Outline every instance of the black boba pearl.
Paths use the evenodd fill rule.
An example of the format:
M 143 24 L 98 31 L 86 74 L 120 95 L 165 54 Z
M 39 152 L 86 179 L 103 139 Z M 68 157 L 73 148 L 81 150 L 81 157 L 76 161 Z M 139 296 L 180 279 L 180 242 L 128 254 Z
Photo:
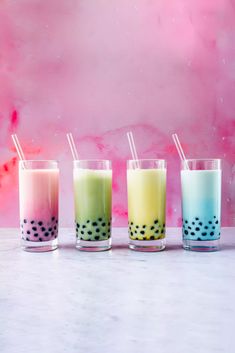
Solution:
M 163 227 L 165 227 L 165 223 L 164 222 Z
M 152 225 L 151 230 L 154 230 L 154 226 L 153 227 Z
M 187 236 L 188 232 L 186 229 L 184 232 Z
M 191 230 L 192 229 L 191 226 L 187 226 L 189 227 L 187 228 Z
M 219 223 L 217 219 L 215 223 L 216 224 L 218 224 Z
M 50 235 L 48 234 L 50 233 L 46 232 L 44 234 L 46 237 Z
M 81 231 L 81 234 L 84 234 L 84 231 Z
M 219 231 L 219 237 L 221 233 Z
M 110 224 L 112 223 L 108 222 L 108 226 L 110 226 Z M 132 224 L 133 226 L 133 221 Z
M 197 217 L 195 217 L 195 220 L 198 221 L 200 219 Z
M 30 240 L 27 236 L 26 239 L 28 242 Z
M 133 228 L 129 226 L 129 230 L 131 230 Z
M 210 224 L 212 224 L 212 221 L 207 222 Z
M 213 226 L 212 229 L 215 229 L 215 226 Z
M 137 230 L 139 227 L 139 225 L 136 225 Z
M 142 231 L 139 232 L 143 235 L 144 233 L 145 235 L 145 231 L 142 230 Z
M 27 234 L 30 234 L 30 231 L 28 229 Z
M 34 224 L 34 220 L 33 220 L 29 223 Z
M 22 234 L 24 234 L 23 230 L 21 233 Z
M 201 241 L 201 238 L 198 237 L 197 240 L 200 241 Z
M 133 222 L 131 222 L 131 225 L 133 225 Z
M 86 232 L 90 235 L 92 235 L 92 231 L 90 231 Z
M 37 231 L 37 227 L 32 227 L 32 230 Z
M 150 240 L 154 240 L 154 236 L 152 236 L 154 235 L 150 236 Z
M 158 228 L 156 231 L 155 229 L 155 233 L 159 233 L 159 232 Z
M 104 236 L 106 236 L 106 233 L 104 232 L 101 234 Z
M 192 233 L 190 234 L 194 236 L 196 234 L 194 232 L 190 232 Z
M 102 219 L 103 218 L 98 218 L 98 222 L 99 220 L 101 223 Z
M 216 218 L 216 216 L 213 217 Z
M 38 233 L 34 233 L 34 237 L 38 237 Z
M 51 233 L 52 237 L 54 235 L 54 231 L 52 231 Z
M 195 228 L 196 231 L 200 231 L 200 228 L 198 227 Z
M 210 235 L 213 236 L 214 234 L 214 232 L 210 232 Z
M 158 222 L 158 220 L 156 220 L 155 219 L 154 224 L 157 224 Z
M 99 236 L 95 236 L 95 240 L 99 240 L 100 237 Z
M 107 224 L 104 222 L 100 225 L 103 227 Z
M 203 225 L 202 222 L 199 222 L 199 225 L 202 226 Z
M 44 226 L 43 228 L 42 226 L 41 231 L 45 231 L 46 230 Z
M 99 233 L 100 231 L 99 227 L 98 229 L 97 227 L 96 232 Z
M 146 225 L 143 225 L 142 228 L 146 228 Z
M 146 240 L 148 238 L 144 237 L 143 236 L 143 240 Z M 136 238 L 136 240 L 137 240 L 137 239 Z
M 87 220 L 87 223 L 90 223 L 90 220 Z
M 201 236 L 206 236 L 208 234 L 205 232 L 200 233 L 203 235 Z
M 203 227 L 206 229 L 208 229 L 208 226 Z
M 136 229 L 135 231 L 134 231 L 136 235 L 137 233 Z
M 97 226 L 98 225 L 97 222 L 93 222 L 92 225 L 93 226 Z
M 41 238 L 39 238 L 39 241 L 43 241 L 43 239 Z
M 49 229 L 48 227 L 48 231 L 51 232 L 52 230 L 51 226 Z
M 27 223 L 27 220 L 25 218 L 23 222 L 26 223 Z
M 188 222 L 186 219 L 185 221 L 186 225 Z
M 83 229 L 86 228 L 86 225 L 83 225 L 82 227 Z
M 56 220 L 57 225 L 58 224 L 58 220 Z
M 40 226 L 42 226 L 43 222 L 41 221 L 39 221 L 38 224 Z
M 55 219 L 54 215 L 51 219 L 53 222 Z
M 58 227 L 54 226 L 54 230 L 58 229 L 56 228 Z
M 164 234 L 164 229 L 163 230 L 162 228 L 161 233 Z
M 133 236 L 133 232 L 131 232 L 131 236 Z
M 192 222 L 193 225 L 195 225 L 195 222 Z
M 77 228 L 80 228 L 80 224 L 78 223 L 76 224 Z

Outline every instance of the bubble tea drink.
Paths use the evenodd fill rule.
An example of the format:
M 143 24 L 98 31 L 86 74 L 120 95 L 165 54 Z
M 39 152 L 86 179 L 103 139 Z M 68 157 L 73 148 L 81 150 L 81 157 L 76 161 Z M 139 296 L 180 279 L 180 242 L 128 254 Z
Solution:
M 165 249 L 165 218 L 166 196 L 166 162 L 163 160 L 131 160 L 126 163 L 128 168 L 127 173 L 128 208 L 129 242 L 129 247 L 134 250 L 145 251 L 157 251 Z
M 112 177 L 111 162 L 107 160 L 78 160 L 74 162 L 74 170 L 73 174 L 74 182 L 75 212 L 76 240 L 76 246 L 79 250 L 90 251 L 99 251 L 111 249 L 111 215 L 112 193 Z
M 182 161 L 181 179 L 182 197 L 182 201 L 183 243 L 183 247 L 188 250 L 203 251 L 213 251 L 218 250 L 219 241 L 221 233 L 221 173 L 221 160 L 217 159 L 206 160 L 194 160 L 190 160 Z
M 19 184 L 20 206 L 20 226 L 23 250 L 38 252 L 53 250 L 57 248 L 58 224 L 58 203 L 59 181 L 59 174 L 58 163 L 55 161 L 32 161 L 27 160 L 19 162 Z

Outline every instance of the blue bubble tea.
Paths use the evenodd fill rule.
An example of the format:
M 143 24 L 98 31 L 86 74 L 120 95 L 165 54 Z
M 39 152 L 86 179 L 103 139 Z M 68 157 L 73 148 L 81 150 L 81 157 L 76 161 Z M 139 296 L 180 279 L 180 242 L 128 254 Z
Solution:
M 181 170 L 182 203 L 183 241 L 211 241 L 220 239 L 221 213 L 221 170 Z

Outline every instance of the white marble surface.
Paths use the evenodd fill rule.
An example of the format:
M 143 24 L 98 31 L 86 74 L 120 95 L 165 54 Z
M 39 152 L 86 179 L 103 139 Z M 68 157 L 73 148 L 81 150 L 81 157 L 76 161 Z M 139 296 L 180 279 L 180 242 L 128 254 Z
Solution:
M 235 352 L 235 336 L 234 332 L 235 314 L 235 228 L 227 228 L 222 231 L 222 248 L 220 252 L 210 253 L 197 253 L 184 251 L 181 247 L 180 229 L 168 229 L 167 234 L 168 245 L 166 251 L 159 253 L 140 253 L 127 250 L 127 233 L 125 229 L 114 229 L 113 251 L 98 253 L 81 253 L 73 247 L 74 239 L 72 230 L 62 230 L 60 236 L 60 249 L 50 253 L 26 253 L 19 248 L 18 230 L 0 229 L 0 353 L 60 353 L 64 352 L 75 353 L 157 353 L 199 353 Z

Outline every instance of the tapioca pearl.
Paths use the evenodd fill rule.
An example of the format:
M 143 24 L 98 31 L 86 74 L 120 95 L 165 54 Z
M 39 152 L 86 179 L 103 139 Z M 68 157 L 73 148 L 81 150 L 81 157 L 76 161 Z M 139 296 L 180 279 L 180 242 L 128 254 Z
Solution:
M 38 237 L 40 235 L 38 233 L 34 233 L 34 237 Z
M 162 229 L 161 231 L 162 235 L 164 233 L 164 229 Z
M 101 217 L 97 219 L 99 220 L 97 221 L 102 222 L 102 218 Z
M 34 224 L 36 222 L 33 220 L 29 223 Z
M 212 229 L 215 229 L 217 227 L 213 226 L 212 225 Z
M 111 224 L 111 222 L 108 222 L 108 226 L 112 225 Z M 132 224 L 133 226 L 133 223 Z
M 185 223 L 188 224 L 188 222 L 189 221 L 185 220 Z
M 196 226 L 195 231 L 200 231 L 200 229 L 201 228 L 197 227 Z
M 55 233 L 53 230 L 51 233 L 52 237 Z
M 206 236 L 207 234 L 207 232 L 202 232 L 201 234 L 202 236 Z
M 83 225 L 82 226 L 83 229 L 87 227 L 86 226 L 85 224 Z
M 86 222 L 86 223 L 90 223 L 90 222 L 89 218 Z
M 193 236 L 196 234 L 193 232 L 189 233 Z
M 219 223 L 217 219 L 215 223 L 216 224 L 218 224 Z
M 99 240 L 100 238 L 100 236 L 95 236 L 95 240 Z
M 41 241 L 42 243 L 43 240 L 40 236 L 39 241 Z
M 31 240 L 27 237 L 26 236 L 26 241 L 30 241 Z
M 141 227 L 145 229 L 146 227 L 146 225 L 144 225 Z
M 157 224 L 158 222 L 157 218 L 155 221 L 154 219 L 154 224 Z
M 102 236 L 106 236 L 106 233 L 104 232 L 103 231 Z
M 199 225 L 202 226 L 204 224 L 201 222 L 199 222 Z
M 191 226 L 187 226 L 189 227 L 187 228 L 191 230 L 193 228 Z
M 192 222 L 193 225 L 195 225 L 195 222 Z
M 131 225 L 133 225 L 133 222 L 130 222 Z
M 150 240 L 154 240 L 155 239 L 154 235 L 151 235 L 150 238 Z
M 49 226 L 48 231 L 51 232 L 52 230 L 51 226 L 50 228 Z
M 94 222 L 93 221 L 92 226 L 97 226 L 99 224 L 96 222 Z
M 197 217 L 195 217 L 195 220 L 198 221 L 200 219 Z
M 135 230 L 134 233 L 137 234 L 137 230 Z
M 163 225 L 164 229 L 165 227 L 165 222 Z
M 202 240 L 199 236 L 197 239 L 197 241 L 201 241 Z
M 102 222 L 101 226 L 104 227 L 106 226 L 106 223 L 104 222 Z
M 30 232 L 31 231 L 27 230 L 27 234 L 30 234 Z
M 37 231 L 37 227 L 33 226 L 35 227 L 32 227 L 32 230 Z
M 139 227 L 139 225 L 134 226 L 138 229 Z
M 147 237 L 143 237 L 143 240 L 147 240 Z
M 55 224 L 58 224 L 58 220 L 54 221 L 57 223 Z
M 210 232 L 210 235 L 213 236 L 214 234 L 214 232 Z
M 205 225 L 204 229 L 208 229 L 210 227 L 206 226 Z
M 156 228 L 155 233 L 158 234 L 159 232 L 158 228 L 157 230 Z
M 135 235 L 132 233 L 134 232 L 129 233 L 131 234 L 131 236 Z
M 48 234 L 50 233 L 46 232 L 44 234 L 45 237 L 48 237 L 50 235 Z
M 47 229 L 45 227 L 41 227 L 41 231 L 43 232 Z
M 152 225 L 150 229 L 153 230 L 154 230 L 155 227 L 153 226 Z
M 44 222 L 40 221 L 38 223 L 39 226 L 42 226 L 44 224 L 42 223 Z
M 26 225 L 27 221 L 25 218 L 23 221 Z
M 54 230 L 57 230 L 57 226 L 54 226 Z
M 100 229 L 98 228 L 96 228 L 96 232 L 99 233 L 100 231 Z
M 207 222 L 210 224 L 212 224 L 212 221 Z
M 188 231 L 186 230 L 185 229 L 184 234 L 188 235 Z
M 146 232 L 142 230 L 141 229 L 140 234 L 144 235 L 145 233 Z

